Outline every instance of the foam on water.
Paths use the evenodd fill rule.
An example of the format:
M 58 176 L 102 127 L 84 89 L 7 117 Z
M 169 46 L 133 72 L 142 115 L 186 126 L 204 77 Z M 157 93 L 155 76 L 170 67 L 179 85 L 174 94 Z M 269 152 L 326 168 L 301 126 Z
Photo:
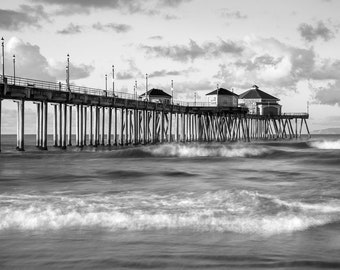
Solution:
M 74 196 L 62 194 L 46 195 L 27 195 L 21 194 L 0 196 L 0 232 L 10 229 L 29 230 L 56 230 L 66 228 L 94 228 L 99 227 L 111 231 L 124 230 L 140 231 L 145 230 L 158 230 L 162 229 L 224 232 L 251 233 L 268 235 L 292 232 L 339 221 L 340 201 L 333 200 L 328 203 L 316 204 L 283 201 L 278 198 L 247 191 L 219 191 L 203 193 L 180 193 L 164 195 L 138 192 L 121 193 L 103 196 L 95 195 Z
M 340 149 L 340 140 L 325 140 L 321 141 L 315 141 L 310 143 L 311 146 L 315 148 L 322 149 L 332 150 L 333 149 Z
M 161 145 L 156 147 L 149 147 L 144 150 L 149 153 L 153 156 L 172 157 L 210 157 L 249 157 L 260 156 L 266 153 L 270 153 L 268 149 L 264 147 L 252 145 L 238 144 L 219 145 L 213 144 L 198 144 L 188 145 L 169 144 L 165 145 Z

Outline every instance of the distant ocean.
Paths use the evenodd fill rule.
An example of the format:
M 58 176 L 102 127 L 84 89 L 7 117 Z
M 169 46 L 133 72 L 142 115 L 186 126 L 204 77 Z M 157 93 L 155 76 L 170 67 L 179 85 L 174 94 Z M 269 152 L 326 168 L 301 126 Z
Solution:
M 49 151 L 39 151 L 34 146 L 34 136 L 26 136 L 26 152 L 15 152 L 15 137 L 3 135 L 2 140 L 2 152 L 0 156 L 0 269 L 266 269 L 340 269 L 340 136 L 316 136 L 309 140 L 273 141 L 260 141 L 249 143 L 203 143 L 155 145 L 121 149 L 101 147 L 95 148 L 85 147 L 81 149 L 74 147 L 63 150 L 49 146 Z

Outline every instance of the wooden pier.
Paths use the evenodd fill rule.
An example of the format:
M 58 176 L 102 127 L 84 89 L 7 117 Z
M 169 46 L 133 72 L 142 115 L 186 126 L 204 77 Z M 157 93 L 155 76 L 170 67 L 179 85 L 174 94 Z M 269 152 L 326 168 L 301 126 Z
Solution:
M 72 124 L 75 120 L 76 130 L 76 137 L 75 146 L 81 147 L 86 146 L 111 145 L 115 146 L 180 142 L 203 142 L 248 141 L 262 139 L 289 139 L 301 137 L 303 125 L 309 135 L 308 125 L 306 120 L 310 116 L 306 113 L 296 114 L 284 114 L 273 116 L 248 114 L 248 109 L 243 107 L 215 107 L 183 102 L 179 103 L 161 103 L 138 100 L 135 95 L 56 83 L 9 76 L 0 76 L 0 150 L 1 148 L 1 108 L 2 100 L 7 99 L 15 101 L 17 105 L 17 150 L 24 151 L 25 117 L 25 101 L 32 101 L 36 106 L 36 146 L 41 149 L 47 150 L 48 107 L 53 107 L 53 146 L 64 148 L 72 145 Z M 73 110 L 76 114 L 74 118 Z

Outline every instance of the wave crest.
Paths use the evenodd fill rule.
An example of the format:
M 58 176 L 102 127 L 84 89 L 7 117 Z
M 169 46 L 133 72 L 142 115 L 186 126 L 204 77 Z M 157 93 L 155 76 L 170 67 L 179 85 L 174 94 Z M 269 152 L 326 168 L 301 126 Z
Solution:
M 313 204 L 283 201 L 278 198 L 249 191 L 218 191 L 201 194 L 197 193 L 181 193 L 164 195 L 134 192 L 102 196 L 98 195 L 70 196 L 61 195 L 41 196 L 17 195 L 13 196 L 5 195 L 0 196 L 0 230 L 16 229 L 23 230 L 44 230 L 68 228 L 98 227 L 113 231 L 122 230 L 157 230 L 164 229 L 225 232 L 250 233 L 269 235 L 292 232 L 339 221 L 340 202 L 336 200 L 318 204 Z
M 156 147 L 150 147 L 145 149 L 145 151 L 153 156 L 172 157 L 181 157 L 185 158 L 200 157 L 251 157 L 260 156 L 269 152 L 268 148 L 251 145 L 237 144 L 231 144 L 227 145 L 223 144 L 198 144 L 188 145 L 169 144 L 165 145 L 161 145 Z
M 318 149 L 333 150 L 331 149 L 337 150 L 335 149 L 340 149 L 340 140 L 331 141 L 329 140 L 324 140 L 322 141 L 315 141 L 310 143 L 311 146 Z

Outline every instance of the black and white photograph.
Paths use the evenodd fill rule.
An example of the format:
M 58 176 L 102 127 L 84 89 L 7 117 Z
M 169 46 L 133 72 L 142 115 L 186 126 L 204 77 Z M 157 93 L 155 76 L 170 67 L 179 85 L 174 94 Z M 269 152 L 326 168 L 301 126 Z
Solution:
M 87 269 L 340 269 L 340 1 L 333 0 L 6 0 L 0 1 L 0 270 Z

